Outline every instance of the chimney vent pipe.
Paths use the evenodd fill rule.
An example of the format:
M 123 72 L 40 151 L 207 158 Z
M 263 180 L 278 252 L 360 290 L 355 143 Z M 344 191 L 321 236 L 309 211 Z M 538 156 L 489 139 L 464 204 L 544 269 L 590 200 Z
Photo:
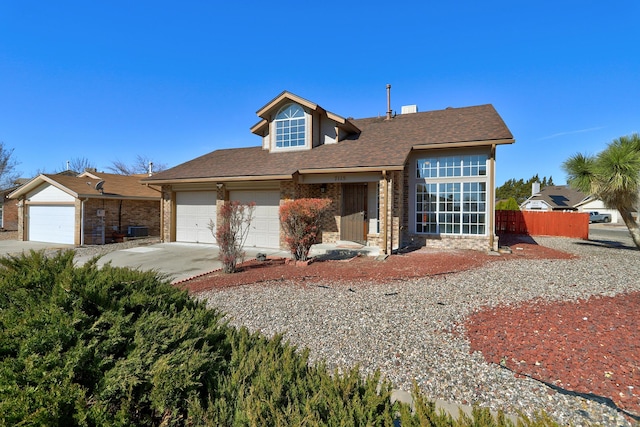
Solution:
M 387 108 L 386 119 L 389 120 L 392 118 L 391 106 L 390 95 L 391 85 L 389 84 L 386 85 L 387 93 Z

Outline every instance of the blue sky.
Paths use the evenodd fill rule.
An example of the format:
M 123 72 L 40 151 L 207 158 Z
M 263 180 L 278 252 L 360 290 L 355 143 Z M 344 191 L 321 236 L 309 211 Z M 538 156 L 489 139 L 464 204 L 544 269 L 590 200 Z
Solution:
M 13 153 L 22 176 L 63 169 L 67 159 L 87 158 L 103 171 L 116 159 L 132 164 L 137 154 L 173 166 L 219 148 L 253 146 L 261 142 L 248 129 L 259 120 L 254 112 L 285 89 L 343 116 L 361 118 L 384 114 L 386 107 L 386 84 L 392 84 L 391 107 L 399 112 L 402 105 L 417 104 L 420 111 L 492 103 L 513 133 L 517 143 L 498 148 L 497 185 L 508 179 L 551 176 L 558 185 L 566 181 L 560 164 L 576 151 L 595 155 L 614 138 L 640 131 L 640 31 L 636 30 L 640 9 L 638 0 L 602 1 L 407 1 L 243 2 L 183 1 L 52 1 L 0 1 L 0 139 Z

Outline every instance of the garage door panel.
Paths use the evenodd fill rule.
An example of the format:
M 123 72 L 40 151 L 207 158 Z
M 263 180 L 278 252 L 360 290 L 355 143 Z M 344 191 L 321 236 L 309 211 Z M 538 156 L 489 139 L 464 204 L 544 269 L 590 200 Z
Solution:
M 230 200 L 245 203 L 255 202 L 254 218 L 251 224 L 245 245 L 247 247 L 270 248 L 279 248 L 280 231 L 279 216 L 279 190 L 272 191 L 230 191 Z
M 215 225 L 216 213 L 216 191 L 194 191 L 190 192 L 176 192 L 176 241 L 183 242 L 206 243 L 216 243 L 209 226 L 211 220 Z
M 66 244 L 74 244 L 75 228 L 75 207 L 72 205 L 49 205 L 43 206 L 31 205 L 28 210 L 28 240 L 46 242 Z

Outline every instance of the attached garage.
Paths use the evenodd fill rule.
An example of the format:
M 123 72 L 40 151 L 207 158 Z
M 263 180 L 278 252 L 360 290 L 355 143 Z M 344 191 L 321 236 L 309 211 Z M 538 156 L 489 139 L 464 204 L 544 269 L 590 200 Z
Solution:
M 215 243 L 215 239 L 209 227 L 210 221 L 216 222 L 216 191 L 181 191 L 176 193 L 176 241 L 181 242 L 204 243 Z
M 42 174 L 32 179 L 8 195 L 9 199 L 15 199 L 18 212 L 18 239 L 59 244 L 68 244 L 78 246 L 110 243 L 131 233 L 131 229 L 145 230 L 150 236 L 160 235 L 160 191 L 140 184 L 140 177 L 99 173 L 86 171 L 79 175 L 68 173 L 46 175 Z
M 74 244 L 75 228 L 75 205 L 28 205 L 28 241 L 47 242 L 65 244 Z
M 254 218 L 251 224 L 245 246 L 249 247 L 266 248 L 280 248 L 280 231 L 279 214 L 280 194 L 279 190 L 253 191 L 237 190 L 231 191 L 229 197 L 231 201 L 238 201 L 242 203 L 248 203 L 255 202 L 255 207 Z

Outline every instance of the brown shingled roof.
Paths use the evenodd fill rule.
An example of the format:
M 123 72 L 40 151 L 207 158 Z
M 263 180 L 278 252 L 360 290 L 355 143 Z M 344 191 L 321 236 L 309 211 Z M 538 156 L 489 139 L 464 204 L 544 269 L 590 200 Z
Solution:
M 255 147 L 217 150 L 142 180 L 149 183 L 177 180 L 222 180 L 238 177 L 254 177 L 264 179 L 271 177 L 290 177 L 297 171 L 358 168 L 401 169 L 412 148 L 426 148 L 468 143 L 488 144 L 492 142 L 500 144 L 513 142 L 513 136 L 491 104 L 477 106 L 399 115 L 388 121 L 385 117 L 349 120 L 362 131 L 336 144 L 325 144 L 309 150 L 271 153 L 260 146 Z
M 40 175 L 29 182 L 10 195 L 13 199 L 20 195 L 28 193 L 38 186 L 45 182 L 49 183 L 68 192 L 77 198 L 120 198 L 143 199 L 160 199 L 160 193 L 156 190 L 140 183 L 140 176 L 128 176 L 115 174 L 99 173 L 92 173 L 91 176 L 73 176 L 54 174 L 48 174 Z M 102 191 L 96 189 L 96 184 L 103 179 Z
M 562 185 L 560 186 L 549 186 L 545 187 L 537 194 L 530 197 L 525 203 L 534 200 L 543 200 L 555 210 L 567 209 L 571 209 L 575 210 L 577 205 L 589 198 L 588 196 L 581 192 L 566 185 Z

